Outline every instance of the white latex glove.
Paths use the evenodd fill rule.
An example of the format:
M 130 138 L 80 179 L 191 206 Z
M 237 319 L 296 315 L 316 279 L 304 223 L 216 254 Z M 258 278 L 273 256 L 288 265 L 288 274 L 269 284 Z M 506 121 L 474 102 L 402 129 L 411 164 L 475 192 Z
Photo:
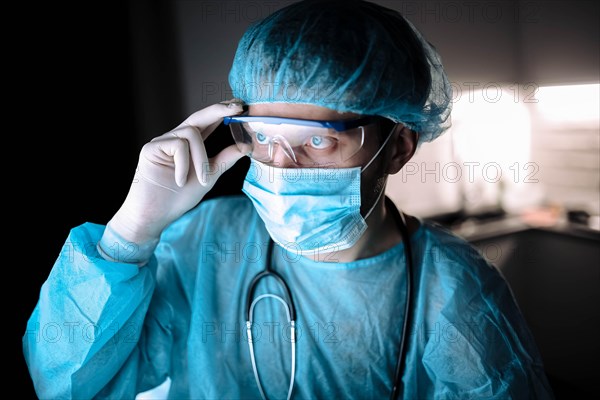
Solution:
M 241 103 L 232 102 L 228 104 L 218 103 L 203 109 L 193 114 L 175 129 L 153 139 L 142 148 L 136 173 L 128 194 L 122 206 L 109 222 L 101 243 L 105 254 L 111 252 L 104 247 L 112 242 L 115 233 L 130 244 L 143 247 L 149 243 L 156 243 L 163 229 L 197 204 L 214 185 L 220 176 L 243 156 L 235 145 L 231 145 L 212 158 L 207 157 L 204 141 L 222 121 L 223 117 L 242 113 Z

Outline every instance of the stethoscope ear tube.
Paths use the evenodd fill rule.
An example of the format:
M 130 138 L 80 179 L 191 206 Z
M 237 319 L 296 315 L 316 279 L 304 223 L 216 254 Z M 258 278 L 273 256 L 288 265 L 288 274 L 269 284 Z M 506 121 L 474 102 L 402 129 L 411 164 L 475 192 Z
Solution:
M 267 253 L 265 269 L 256 275 L 250 283 L 246 298 L 245 310 L 247 337 L 253 371 L 257 385 L 263 400 L 267 400 L 258 372 L 254 351 L 252 329 L 254 307 L 258 301 L 268 297 L 273 298 L 283 303 L 288 317 L 288 321 L 290 325 L 291 365 L 290 381 L 288 390 L 287 399 L 290 400 L 293 390 L 295 377 L 296 363 L 296 311 L 290 289 L 283 278 L 275 271 L 271 269 L 272 261 L 272 255 L 274 247 L 274 242 L 270 238 Z M 283 289 L 286 299 L 284 299 L 279 296 L 271 294 L 264 294 L 253 300 L 255 290 L 260 280 L 266 276 L 271 276 L 277 280 Z
M 252 330 L 253 318 L 253 313 L 255 305 L 261 300 L 265 298 L 273 298 L 282 303 L 285 308 L 290 328 L 291 361 L 291 367 L 290 380 L 287 399 L 290 400 L 293 390 L 295 377 L 296 361 L 296 337 L 295 320 L 291 319 L 290 306 L 284 299 L 277 295 L 271 294 L 262 294 L 252 301 L 251 305 L 250 305 L 249 318 L 246 322 L 247 337 L 253 371 L 258 388 L 261 394 L 262 399 L 267 400 L 259 375 L 254 351 Z
M 249 286 L 247 293 L 245 305 L 245 321 L 250 321 L 251 319 L 250 313 L 251 305 L 255 290 L 260 280 L 265 277 L 270 276 L 274 277 L 280 284 L 284 291 L 284 293 L 287 299 L 290 312 L 290 317 L 292 321 L 296 321 L 296 311 L 290 289 L 282 277 L 275 271 L 271 269 L 272 254 L 274 247 L 274 243 L 272 239 L 269 239 L 265 269 L 256 275 L 252 280 Z

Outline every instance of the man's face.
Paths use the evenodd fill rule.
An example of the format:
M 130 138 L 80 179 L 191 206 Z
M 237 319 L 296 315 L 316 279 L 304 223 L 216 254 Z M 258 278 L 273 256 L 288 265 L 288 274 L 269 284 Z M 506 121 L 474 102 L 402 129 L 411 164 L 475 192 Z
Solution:
M 389 153 L 388 149 L 392 143 L 388 143 L 378 156 L 374 160 L 373 158 L 376 154 L 389 132 L 380 133 L 380 124 L 376 123 L 364 127 L 364 142 L 361 148 L 348 159 L 343 161 L 331 160 L 321 165 L 298 165 L 293 160 L 279 145 L 275 147 L 270 165 L 282 168 L 318 167 L 327 168 L 336 168 L 365 167 L 373 159 L 373 160 L 369 166 L 361 175 L 361 210 L 364 214 L 371 208 L 385 184 L 387 175 L 386 170 Z M 248 115 L 253 116 L 269 116 L 313 120 L 346 120 L 358 118 L 362 116 L 354 113 L 342 113 L 326 108 L 312 105 L 277 103 L 267 103 L 263 104 L 250 105 Z

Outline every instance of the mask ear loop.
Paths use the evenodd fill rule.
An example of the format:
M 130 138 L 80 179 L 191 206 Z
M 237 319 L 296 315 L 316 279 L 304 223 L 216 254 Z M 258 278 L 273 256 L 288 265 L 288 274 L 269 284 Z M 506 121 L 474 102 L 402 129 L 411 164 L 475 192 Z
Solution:
M 376 153 L 367 164 L 366 166 L 361 169 L 361 173 L 365 171 L 378 156 L 385 147 L 399 123 L 395 123 L 393 127 L 382 144 L 379 149 Z M 364 217 L 365 221 L 370 215 L 374 209 L 376 204 L 380 201 L 381 197 L 384 192 L 383 188 L 378 195 L 376 200 L 371 207 Z
M 401 123 L 395 123 L 393 127 L 387 136 L 385 140 L 376 153 L 367 164 L 366 166 L 361 169 L 361 172 L 364 172 L 378 156 L 385 147 L 392 135 L 395 130 L 395 128 Z

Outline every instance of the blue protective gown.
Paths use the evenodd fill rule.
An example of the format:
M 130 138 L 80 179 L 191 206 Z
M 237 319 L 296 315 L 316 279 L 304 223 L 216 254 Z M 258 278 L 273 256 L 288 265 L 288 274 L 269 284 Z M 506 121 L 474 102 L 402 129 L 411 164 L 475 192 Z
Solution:
M 168 375 L 172 380 L 170 399 L 259 398 L 246 341 L 244 297 L 251 279 L 264 268 L 268 234 L 248 198 L 239 196 L 206 201 L 172 224 L 163 234 L 149 264 L 143 267 L 106 261 L 95 250 L 105 227 L 88 223 L 72 230 L 42 290 L 23 339 L 24 353 L 37 393 L 42 398 L 133 398 L 135 394 L 160 384 Z M 414 317 L 408 340 L 407 362 L 403 377 L 405 399 L 552 398 L 535 343 L 503 278 L 462 240 L 426 222 L 411 236 L 414 256 Z M 406 282 L 404 250 L 402 242 L 380 255 L 348 263 L 316 262 L 275 247 L 271 266 L 287 280 L 297 308 L 297 367 L 293 398 L 389 398 L 397 358 L 404 315 Z M 285 398 L 289 382 L 291 351 L 286 313 L 279 302 L 270 298 L 261 301 L 255 308 L 254 341 L 258 370 L 268 398 Z M 281 288 L 270 278 L 260 283 L 255 296 L 268 292 L 282 295 Z

